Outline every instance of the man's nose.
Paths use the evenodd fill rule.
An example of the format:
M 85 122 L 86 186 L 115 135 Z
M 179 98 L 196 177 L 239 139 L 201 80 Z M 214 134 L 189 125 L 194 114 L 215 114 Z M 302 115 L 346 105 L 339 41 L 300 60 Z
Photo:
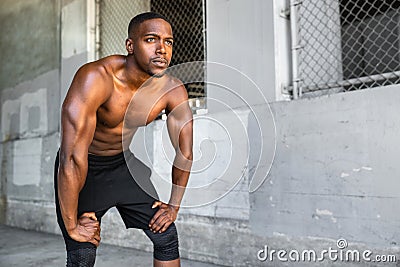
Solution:
M 166 53 L 165 44 L 161 41 L 162 42 L 158 42 L 156 53 L 166 54 L 164 53 Z

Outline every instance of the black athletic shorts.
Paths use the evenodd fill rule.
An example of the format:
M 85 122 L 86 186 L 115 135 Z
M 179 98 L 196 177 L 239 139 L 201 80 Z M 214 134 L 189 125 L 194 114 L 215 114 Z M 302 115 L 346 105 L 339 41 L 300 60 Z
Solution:
M 85 184 L 79 195 L 78 212 L 78 217 L 85 212 L 94 212 L 98 220 L 101 221 L 101 217 L 112 207 L 116 207 L 127 229 L 128 228 L 150 229 L 148 225 L 158 208 L 152 209 L 152 205 L 156 199 L 152 197 L 157 195 L 153 185 L 150 180 L 151 170 L 144 163 L 139 160 L 129 151 L 112 156 L 100 156 L 88 154 L 88 171 Z M 63 235 L 65 242 L 67 251 L 88 247 L 93 247 L 94 245 L 88 242 L 78 242 L 69 237 L 63 222 L 58 199 L 57 180 L 57 175 L 59 163 L 59 152 L 56 157 L 54 173 L 55 197 L 57 220 Z M 139 184 L 144 187 L 147 192 L 151 191 L 151 196 L 147 194 L 137 183 L 140 180 Z M 135 178 L 133 178 L 128 168 L 128 165 L 132 172 Z

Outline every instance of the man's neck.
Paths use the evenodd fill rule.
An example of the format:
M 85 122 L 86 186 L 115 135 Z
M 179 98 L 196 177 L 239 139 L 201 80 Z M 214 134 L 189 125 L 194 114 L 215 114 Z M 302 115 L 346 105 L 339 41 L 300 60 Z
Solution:
M 132 56 L 126 56 L 125 59 L 123 70 L 124 77 L 126 83 L 134 88 L 138 88 L 146 81 L 151 77 L 150 75 L 140 69 L 137 64 L 135 60 Z

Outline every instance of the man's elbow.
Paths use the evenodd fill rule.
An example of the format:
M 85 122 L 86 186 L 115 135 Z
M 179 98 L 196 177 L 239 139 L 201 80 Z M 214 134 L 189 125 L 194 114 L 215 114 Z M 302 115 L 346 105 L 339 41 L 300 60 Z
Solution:
M 61 151 L 60 153 L 60 157 L 59 172 L 65 176 L 69 178 L 76 177 L 76 176 L 81 177 L 82 171 L 86 169 L 85 158 L 80 154 L 83 154 L 76 151 L 67 152 Z
M 184 149 L 180 151 L 180 153 L 183 159 L 185 160 L 192 161 L 193 159 L 193 153 L 192 149 Z
M 174 166 L 182 170 L 191 172 L 190 171 L 192 165 L 193 155 L 193 154 L 191 150 L 179 150 L 176 155 L 174 163 Z

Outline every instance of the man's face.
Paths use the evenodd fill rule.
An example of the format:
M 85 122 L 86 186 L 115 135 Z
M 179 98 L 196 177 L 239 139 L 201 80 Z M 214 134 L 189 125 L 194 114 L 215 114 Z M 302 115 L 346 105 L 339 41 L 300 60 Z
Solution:
M 145 21 L 140 25 L 132 38 L 133 46 L 133 55 L 138 65 L 143 71 L 152 76 L 155 75 L 160 74 L 167 69 L 170 63 L 172 55 L 173 38 L 171 25 L 162 19 L 151 19 L 146 21 Z

